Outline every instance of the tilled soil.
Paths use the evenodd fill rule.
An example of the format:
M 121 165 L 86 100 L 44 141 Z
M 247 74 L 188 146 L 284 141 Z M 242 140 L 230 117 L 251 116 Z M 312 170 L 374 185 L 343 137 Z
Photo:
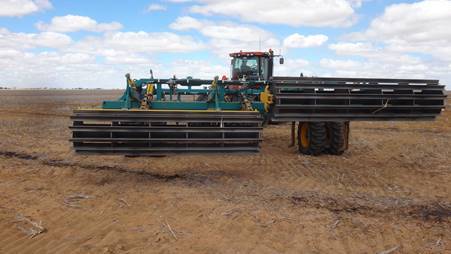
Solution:
M 297 153 L 295 148 L 289 146 L 289 125 L 272 125 L 265 128 L 261 152 L 257 154 L 206 154 L 172 155 L 161 157 L 89 156 L 73 154 L 70 143 L 69 116 L 73 108 L 96 106 L 103 100 L 117 98 L 122 91 L 60 91 L 0 91 L 0 253 L 278 253 L 451 253 L 451 120 L 450 106 L 435 122 L 364 122 L 351 124 L 350 149 L 342 156 L 304 156 Z

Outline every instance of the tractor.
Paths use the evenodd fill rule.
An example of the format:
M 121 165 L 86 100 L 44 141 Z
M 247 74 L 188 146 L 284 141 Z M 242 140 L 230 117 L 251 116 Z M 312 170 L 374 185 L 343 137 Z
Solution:
M 270 50 L 266 52 L 241 52 L 231 53 L 231 78 L 217 76 L 210 80 L 189 77 L 180 79 L 176 77 L 162 79 L 154 77 L 151 69 L 149 78 L 133 79 L 127 73 L 125 91 L 119 99 L 112 101 L 103 101 L 100 108 L 80 109 L 74 110 L 72 118 L 72 142 L 75 151 L 81 153 L 122 154 L 174 153 L 183 152 L 258 152 L 263 138 L 262 129 L 269 124 L 290 123 L 291 129 L 291 145 L 297 144 L 300 153 L 310 155 L 330 154 L 341 155 L 348 147 L 350 121 L 374 121 L 433 120 L 444 110 L 446 97 L 444 87 L 438 80 L 406 79 L 362 78 L 306 77 L 301 74 L 296 77 L 273 76 L 274 59 L 279 58 L 279 64 L 284 64 L 284 58 Z

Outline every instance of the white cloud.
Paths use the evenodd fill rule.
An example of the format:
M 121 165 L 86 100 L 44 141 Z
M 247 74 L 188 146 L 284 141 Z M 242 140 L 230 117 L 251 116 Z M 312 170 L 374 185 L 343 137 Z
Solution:
M 39 11 L 47 9 L 52 8 L 52 3 L 48 0 L 0 0 L 0 16 L 15 17 L 19 17 L 23 16 Z
M 95 57 L 86 54 L 66 53 L 46 51 L 37 53 L 19 51 L 15 53 L 14 58 L 8 59 L 0 58 L 0 67 L 2 70 L 2 82 L 8 86 L 29 87 L 41 87 L 48 86 L 52 87 L 65 86 L 78 86 L 89 79 L 92 82 L 84 84 L 95 84 L 91 79 L 100 79 L 98 78 L 108 72 L 95 63 Z M 92 75 L 93 71 L 97 75 Z
M 160 73 L 167 73 L 172 72 L 172 66 L 158 64 L 154 64 L 153 59 L 156 53 L 180 53 L 203 49 L 204 44 L 190 37 L 168 32 L 112 32 L 86 37 L 74 42 L 70 37 L 64 34 L 53 32 L 29 33 L 15 33 L 0 27 L 0 69 L 2 76 L 2 84 L 13 87 L 81 87 L 98 87 L 105 84 L 109 87 L 121 88 L 123 84 L 123 73 L 131 72 L 143 77 L 148 76 L 148 70 L 151 66 Z
M 133 78 L 143 78 L 149 76 L 149 68 L 152 68 L 156 77 L 169 77 L 173 75 L 182 78 L 189 76 L 200 78 L 211 79 L 215 76 L 224 74 L 228 76 L 229 69 L 226 62 L 223 64 L 215 64 L 206 60 L 184 60 L 182 59 L 167 63 L 154 63 L 151 58 L 140 54 L 125 54 L 122 52 L 109 50 L 109 52 L 102 52 L 106 55 L 105 62 L 96 62 L 96 55 L 81 53 L 45 52 L 37 53 L 23 52 L 10 50 L 6 51 L 0 49 L 0 68 L 2 71 L 2 80 L 1 84 L 11 87 L 77 87 L 94 88 L 98 87 L 115 88 L 123 88 L 125 83 L 124 73 L 131 73 Z
M 185 16 L 181 17 L 178 17 L 174 22 L 170 24 L 170 28 L 176 30 L 180 30 L 197 29 L 201 29 L 203 25 L 203 22 L 189 16 Z
M 103 34 L 99 36 L 89 36 L 60 49 L 61 52 L 70 53 L 76 53 L 87 54 L 93 56 L 100 57 L 101 62 L 103 58 L 107 64 L 148 64 L 152 56 L 157 53 L 179 53 L 190 52 L 204 49 L 205 45 L 189 36 L 182 36 L 174 33 L 166 32 L 156 32 L 152 33 L 140 31 L 138 32 L 112 32 Z M 7 46 L 14 49 L 15 41 L 11 41 Z M 0 49 L 2 45 L 2 41 L 0 39 Z M 51 32 L 40 33 L 46 34 Z
M 306 36 L 298 34 L 299 33 L 294 33 L 285 38 L 283 42 L 283 46 L 287 48 L 300 48 L 315 47 L 320 46 L 328 40 L 328 37 L 324 35 L 320 34 L 316 35 L 310 35 Z
M 219 23 L 215 23 L 207 21 L 200 21 L 194 18 L 187 16 L 176 18 L 176 21 L 169 25 L 171 29 L 178 30 L 183 30 L 194 29 L 199 31 L 203 35 L 210 38 L 221 39 L 230 39 L 249 42 L 254 41 L 264 40 L 271 37 L 271 33 L 257 27 L 248 25 L 237 24 L 229 22 Z
M 43 31 L 62 32 L 67 32 L 86 31 L 101 32 L 118 30 L 122 28 L 121 24 L 117 22 L 105 23 L 99 23 L 95 20 L 89 17 L 84 16 L 72 15 L 68 15 L 64 16 L 59 16 L 53 17 L 50 23 L 48 24 L 39 21 L 36 25 L 38 29 Z
M 31 37 L 33 37 L 34 43 L 37 46 L 55 48 L 60 48 L 64 47 L 68 45 L 72 42 L 72 39 L 67 35 L 59 33 L 51 32 L 43 32 Z
M 226 65 L 229 63 L 224 62 L 224 64 L 214 64 L 211 62 L 204 60 L 177 60 L 168 65 L 164 70 L 160 70 L 161 72 L 154 74 L 158 75 L 162 75 L 168 77 L 174 75 L 180 78 L 191 76 L 197 78 L 212 79 L 216 76 L 222 77 L 222 75 L 230 76 L 229 75 L 230 68 Z
M 385 77 L 416 78 L 427 78 L 440 79 L 446 84 L 451 83 L 451 75 L 446 67 L 451 64 L 451 28 L 451 1 L 441 0 L 427 0 L 411 3 L 394 4 L 385 8 L 383 14 L 375 18 L 365 31 L 349 34 L 343 38 L 349 41 L 328 45 L 339 56 L 355 56 L 360 57 L 359 61 L 340 60 L 334 61 L 330 59 L 321 61 L 321 65 L 330 69 L 335 69 L 335 74 L 347 74 L 352 76 L 367 75 Z
M 408 61 L 402 62 L 404 61 L 391 62 L 369 59 L 359 61 L 346 59 L 344 60 L 324 58 L 320 60 L 320 66 L 328 70 L 332 75 L 341 76 L 357 77 L 396 78 L 408 78 L 433 79 L 439 76 L 444 76 L 450 79 L 450 75 L 444 72 L 444 69 L 432 63 L 428 63 L 421 61 L 414 63 Z
M 336 55 L 343 56 L 357 56 L 374 59 L 383 59 L 391 61 L 397 61 L 400 56 L 400 52 L 390 52 L 382 47 L 378 47 L 374 46 L 371 42 L 337 42 L 339 43 L 329 44 L 328 48 L 334 51 Z
M 266 51 L 269 49 L 275 49 L 279 48 L 280 42 L 276 39 L 270 38 L 266 40 L 249 42 L 236 40 L 218 39 L 211 39 L 209 44 L 212 51 L 219 57 L 229 59 L 229 53 L 236 52 L 241 51 L 239 50 L 246 51 L 255 51 L 257 50 Z
M 375 47 L 372 43 L 368 42 L 339 42 L 341 43 L 330 44 L 328 49 L 334 50 L 337 55 L 344 56 L 358 56 L 373 60 L 383 61 L 384 62 L 404 64 L 406 63 L 411 64 L 417 64 L 421 62 L 421 58 L 412 56 L 399 51 L 395 51 L 382 47 Z
M 319 65 L 326 70 L 328 75 L 337 76 L 362 77 L 391 78 L 407 78 L 412 79 L 416 78 L 425 79 L 440 79 L 442 83 L 449 86 L 451 79 L 451 72 L 442 61 L 434 59 L 424 59 L 418 56 L 414 56 L 405 52 L 395 51 L 389 48 L 383 47 L 376 47 L 368 42 L 346 42 L 328 45 L 330 49 L 335 51 L 336 54 L 342 56 L 342 59 L 322 58 Z M 353 57 L 353 59 L 345 59 L 349 56 Z M 359 57 L 357 61 L 355 57 Z
M 0 48 L 0 58 L 4 60 L 7 59 L 12 59 L 17 57 L 21 55 L 22 53 L 21 51 L 13 49 L 4 49 Z
M 282 66 L 276 63 L 274 65 L 274 75 L 283 76 L 300 76 L 301 73 L 306 76 L 308 75 L 312 75 L 312 71 L 311 69 L 310 62 L 304 59 L 288 58 L 284 60 L 286 61 L 285 62 Z
M 161 11 L 165 11 L 167 9 L 166 6 L 165 6 L 161 4 L 157 4 L 153 3 L 155 4 L 150 4 L 146 9 L 146 11 L 150 12 Z
M 337 54 L 342 55 L 362 55 L 367 56 L 371 54 L 376 52 L 376 50 L 372 45 L 371 43 L 355 42 L 339 42 L 341 43 L 330 44 L 329 47 L 330 49 L 335 51 Z
M 95 61 L 95 57 L 91 55 L 80 53 L 68 53 L 48 52 L 45 51 L 38 54 L 32 54 L 29 56 L 34 56 L 39 59 L 40 63 L 44 65 L 47 64 L 51 64 L 53 63 L 57 65 L 64 65 L 81 64 L 94 63 Z
M 357 61 L 351 60 L 344 60 L 330 59 L 324 58 L 320 60 L 320 65 L 323 67 L 334 70 L 351 70 L 357 68 L 361 66 L 361 63 Z
M 169 25 L 171 29 L 178 30 L 185 30 L 194 29 L 209 39 L 209 47 L 221 57 L 228 57 L 228 53 L 241 50 L 251 50 L 253 51 L 257 49 L 261 46 L 264 50 L 271 48 L 278 48 L 280 44 L 279 40 L 271 33 L 256 26 L 239 24 L 228 22 L 219 23 L 196 19 L 188 16 L 176 18 L 176 21 Z
M 398 52 L 411 52 L 431 54 L 435 58 L 446 61 L 451 61 L 451 31 L 451 1 L 441 0 L 427 0 L 413 3 L 394 4 L 387 7 L 382 15 L 374 19 L 366 31 L 349 35 L 348 38 L 352 40 L 369 41 L 375 41 L 384 43 L 386 48 Z
M 184 3 L 191 2 L 194 0 L 167 0 L 168 2 L 177 3 Z
M 422 58 L 401 52 L 394 51 L 390 49 L 382 47 L 375 47 L 371 44 L 367 43 L 337 43 L 329 46 L 330 49 L 335 50 L 336 54 L 344 57 L 349 56 L 358 56 L 358 60 L 354 59 L 339 59 L 323 58 L 320 62 L 320 66 L 326 69 L 330 75 L 339 76 L 362 77 L 397 78 L 406 78 L 413 79 L 417 78 L 424 79 L 440 79 L 443 84 L 448 85 L 451 81 L 451 73 L 442 62 L 434 59 Z
M 422 42 L 434 40 L 448 39 L 451 38 L 451 29 L 448 28 L 451 26 L 451 1 L 443 0 L 427 0 L 425 1 L 417 2 L 410 4 L 395 4 L 386 8 L 383 14 L 372 21 L 369 28 L 365 33 L 369 38 L 379 38 L 391 40 L 402 40 L 414 42 Z
M 105 58 L 105 62 L 109 64 L 148 64 L 151 62 L 150 58 L 146 53 L 146 55 L 129 52 L 123 50 L 119 50 L 108 48 L 110 49 L 101 49 L 97 51 L 96 50 L 94 54 L 102 56 Z
M 195 40 L 189 36 L 181 36 L 177 34 L 168 32 L 158 32 L 150 33 L 141 31 L 139 32 L 118 32 L 105 35 L 101 42 L 101 47 L 108 47 L 126 50 L 126 51 L 139 52 L 186 52 L 198 50 L 203 48 L 203 44 Z
M 364 3 L 362 2 L 368 1 L 372 1 L 370 0 L 347 0 L 352 6 L 359 7 Z
M 72 39 L 68 36 L 64 34 L 52 32 L 44 32 L 36 34 L 34 33 L 15 33 L 3 28 L 0 28 L 0 48 L 14 49 L 15 50 L 40 47 L 57 48 L 65 47 L 72 43 Z
M 116 64 L 145 64 L 150 62 L 150 56 L 156 53 L 179 53 L 196 51 L 204 48 L 204 44 L 196 40 L 189 36 L 182 36 L 174 33 L 166 32 L 161 32 L 150 33 L 141 31 L 139 32 L 117 32 L 107 33 L 102 36 L 93 36 L 85 38 L 69 47 L 63 49 L 67 52 L 85 53 L 103 57 L 107 63 Z
M 220 14 L 221 15 L 238 17 L 245 21 L 264 23 L 282 24 L 294 26 L 339 27 L 344 26 L 348 26 L 354 23 L 356 18 L 353 6 L 358 6 L 361 1 L 349 0 L 351 1 L 341 0 L 281 0 L 277 1 L 271 0 L 239 0 L 235 1 L 223 0 L 198 0 L 197 3 L 190 8 L 190 12 L 208 15 Z

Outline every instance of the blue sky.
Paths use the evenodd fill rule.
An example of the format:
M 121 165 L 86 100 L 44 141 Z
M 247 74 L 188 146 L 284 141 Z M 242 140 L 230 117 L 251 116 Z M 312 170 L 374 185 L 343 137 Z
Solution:
M 445 85 L 451 82 L 451 24 L 451 1 L 441 0 L 409 1 L 365 0 L 282 0 L 278 1 L 256 0 L 168 0 L 150 1 L 140 0 L 123 2 L 103 0 L 93 1 L 84 0 L 70 1 L 42 0 L 0 0 L 0 73 L 3 77 L 0 85 L 22 88 L 31 87 L 110 87 L 119 88 L 124 85 L 124 74 L 129 72 L 136 78 L 148 76 L 148 69 L 152 68 L 157 77 L 167 77 L 172 75 L 211 78 L 216 75 L 229 74 L 229 52 L 244 50 L 272 49 L 283 54 L 286 60 L 285 65 L 275 67 L 276 75 L 295 75 L 330 76 L 418 78 L 440 79 Z

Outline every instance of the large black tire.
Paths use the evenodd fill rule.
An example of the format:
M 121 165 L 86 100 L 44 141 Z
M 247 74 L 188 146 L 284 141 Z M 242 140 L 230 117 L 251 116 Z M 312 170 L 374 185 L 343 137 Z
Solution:
M 336 155 L 341 155 L 346 151 L 348 147 L 349 133 L 349 122 L 329 122 L 325 125 L 327 126 L 328 135 L 328 147 L 327 151 L 329 154 Z
M 327 142 L 327 131 L 325 123 L 319 122 L 305 122 L 303 123 L 299 123 L 298 130 L 298 144 L 299 152 L 303 154 L 316 156 L 321 154 L 326 148 Z

